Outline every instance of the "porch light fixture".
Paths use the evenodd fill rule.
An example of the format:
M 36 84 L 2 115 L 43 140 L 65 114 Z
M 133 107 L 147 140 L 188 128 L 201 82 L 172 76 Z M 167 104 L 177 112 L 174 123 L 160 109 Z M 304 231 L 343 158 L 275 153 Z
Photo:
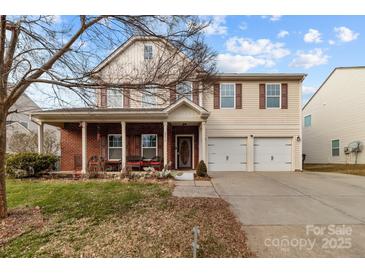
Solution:
M 298 135 L 296 139 L 299 143 L 301 140 L 300 135 L 299 137 Z

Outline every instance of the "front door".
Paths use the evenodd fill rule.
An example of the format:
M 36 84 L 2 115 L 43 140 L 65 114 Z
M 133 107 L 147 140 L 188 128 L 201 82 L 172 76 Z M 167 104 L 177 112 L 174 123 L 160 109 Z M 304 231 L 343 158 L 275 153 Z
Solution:
M 177 137 L 177 145 L 178 143 L 177 150 L 177 168 L 180 169 L 192 168 L 192 137 L 184 137 L 180 136 L 182 137 Z

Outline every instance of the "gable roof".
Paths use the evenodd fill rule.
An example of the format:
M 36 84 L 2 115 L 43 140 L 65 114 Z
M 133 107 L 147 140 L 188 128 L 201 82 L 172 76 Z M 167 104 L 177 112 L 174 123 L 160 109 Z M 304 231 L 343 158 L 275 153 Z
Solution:
M 101 70 L 111 62 L 118 56 L 135 42 L 138 41 L 159 41 L 173 48 L 175 48 L 170 42 L 162 38 L 151 36 L 131 36 L 131 37 L 127 39 L 124 43 L 117 48 L 102 61 L 93 69 L 93 73 L 97 72 Z
M 164 109 L 163 111 L 167 113 L 171 113 L 172 112 L 181 106 L 185 105 L 194 110 L 203 116 L 209 117 L 209 112 L 204 108 L 196 104 L 190 100 L 184 97 L 183 97 L 178 100 Z
M 351 66 L 347 67 L 335 67 L 331 72 L 320 86 L 310 98 L 307 102 L 302 108 L 302 110 L 304 110 L 306 106 L 307 106 L 320 90 L 326 83 L 334 73 L 335 71 L 345 69 L 365 69 L 365 66 Z

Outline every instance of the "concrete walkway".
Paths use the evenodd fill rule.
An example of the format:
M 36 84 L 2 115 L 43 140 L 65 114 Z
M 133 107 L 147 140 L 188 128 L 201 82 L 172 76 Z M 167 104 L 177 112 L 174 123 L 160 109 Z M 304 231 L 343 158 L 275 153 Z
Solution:
M 175 183 L 175 187 L 173 192 L 173 196 L 180 197 L 198 197 L 217 198 L 219 197 L 210 181 L 200 181 L 191 180 L 187 181 L 176 181 Z
M 221 197 L 231 204 L 232 210 L 244 226 L 247 235 L 250 248 L 261 257 L 365 257 L 365 177 L 331 173 L 319 173 L 305 172 L 301 173 L 279 172 L 258 172 L 252 173 L 234 172 L 211 173 L 214 188 Z

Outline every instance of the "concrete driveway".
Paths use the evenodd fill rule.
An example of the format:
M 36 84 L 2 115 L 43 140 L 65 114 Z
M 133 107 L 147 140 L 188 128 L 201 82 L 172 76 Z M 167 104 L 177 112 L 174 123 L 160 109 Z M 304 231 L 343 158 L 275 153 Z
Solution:
M 250 247 L 261 257 L 365 257 L 365 177 L 331 173 L 318 173 L 306 172 L 300 173 L 278 172 L 257 172 L 253 173 L 237 172 L 216 172 L 211 174 L 214 188 L 221 197 L 231 204 L 233 211 L 242 223 L 247 234 Z

